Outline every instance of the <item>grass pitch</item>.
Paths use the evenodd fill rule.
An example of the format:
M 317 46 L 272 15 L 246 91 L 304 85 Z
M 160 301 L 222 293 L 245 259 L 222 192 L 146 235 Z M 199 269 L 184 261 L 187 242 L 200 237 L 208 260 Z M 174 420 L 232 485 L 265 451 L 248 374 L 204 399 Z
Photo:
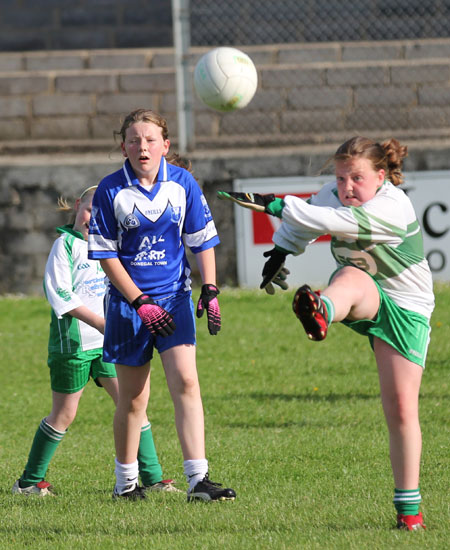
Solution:
M 407 533 L 394 530 L 393 482 L 389 463 L 387 433 L 379 399 L 378 379 L 373 355 L 366 339 L 339 325 L 333 326 L 325 342 L 309 342 L 291 311 L 292 290 L 270 297 L 261 291 L 223 290 L 220 297 L 224 328 L 217 337 L 208 336 L 205 319 L 198 321 L 198 364 L 205 410 L 207 449 L 211 478 L 236 489 L 236 502 L 187 504 L 184 495 L 154 494 L 145 502 L 113 502 L 111 497 L 114 481 L 114 454 L 112 430 L 113 403 L 105 393 L 90 382 L 81 401 L 78 416 L 54 456 L 47 477 L 59 494 L 55 499 L 22 498 L 11 494 L 11 487 L 22 472 L 37 425 L 51 410 L 51 398 L 46 360 L 49 307 L 43 298 L 0 297 L 0 425 L 0 500 L 1 506 L 0 549 L 189 549 L 356 549 L 443 549 L 449 545 L 449 437 L 450 285 L 436 287 L 437 306 L 432 319 L 432 338 L 421 393 L 421 421 L 423 433 L 422 506 L 428 528 L 426 532 Z M 149 415 L 165 476 L 174 478 L 185 488 L 181 454 L 174 426 L 173 410 L 159 358 L 153 362 L 152 387 Z

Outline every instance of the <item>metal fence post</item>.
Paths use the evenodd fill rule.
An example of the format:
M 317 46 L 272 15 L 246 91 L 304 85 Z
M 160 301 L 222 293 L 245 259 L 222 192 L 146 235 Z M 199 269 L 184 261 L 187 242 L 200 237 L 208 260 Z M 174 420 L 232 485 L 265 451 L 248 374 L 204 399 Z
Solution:
M 176 81 L 177 115 L 178 127 L 179 152 L 182 154 L 193 150 L 195 143 L 195 137 L 192 104 L 191 81 L 189 66 L 190 32 L 190 0 L 172 0 L 172 11 L 175 57 Z

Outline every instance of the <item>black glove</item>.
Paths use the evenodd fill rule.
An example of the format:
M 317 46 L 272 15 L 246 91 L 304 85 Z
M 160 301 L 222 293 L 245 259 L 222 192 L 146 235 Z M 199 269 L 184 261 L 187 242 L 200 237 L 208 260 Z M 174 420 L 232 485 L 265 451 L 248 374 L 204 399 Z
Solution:
M 173 334 L 176 326 L 170 313 L 155 303 L 153 299 L 147 295 L 142 294 L 130 304 L 135 308 L 144 325 L 145 325 L 152 334 L 164 337 Z
M 221 328 L 221 314 L 217 296 L 220 292 L 216 286 L 211 284 L 204 284 L 201 290 L 201 294 L 198 301 L 196 314 L 198 318 L 202 318 L 205 308 L 207 312 L 208 326 L 209 333 L 212 335 L 216 335 Z
M 256 193 L 232 192 L 218 191 L 217 194 L 218 198 L 222 200 L 229 200 L 243 207 L 260 212 L 266 212 L 266 207 L 277 198 L 272 194 L 268 194 L 264 195 Z
M 263 280 L 260 286 L 261 289 L 265 289 L 266 293 L 273 295 L 275 291 L 273 284 L 278 285 L 281 289 L 286 290 L 288 289 L 288 285 L 286 282 L 287 275 L 290 273 L 288 269 L 283 266 L 287 255 L 287 253 L 276 247 L 271 250 L 264 253 L 263 256 L 270 259 L 265 264 L 262 272 Z

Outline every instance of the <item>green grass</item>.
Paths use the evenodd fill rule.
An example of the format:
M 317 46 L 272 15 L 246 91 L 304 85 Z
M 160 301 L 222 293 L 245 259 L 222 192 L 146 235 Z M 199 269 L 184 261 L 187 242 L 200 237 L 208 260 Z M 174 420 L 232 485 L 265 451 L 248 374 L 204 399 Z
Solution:
M 323 343 L 309 343 L 291 312 L 291 291 L 271 297 L 256 291 L 224 290 L 220 296 L 224 328 L 217 337 L 208 336 L 204 319 L 198 325 L 198 362 L 206 419 L 207 452 L 212 479 L 227 483 L 237 491 L 237 501 L 217 504 L 186 504 L 184 496 L 155 494 L 145 502 L 113 502 L 111 496 L 114 480 L 112 423 L 113 403 L 92 381 L 86 388 L 77 417 L 51 463 L 47 479 L 54 484 L 59 496 L 53 499 L 20 498 L 11 494 L 11 486 L 23 470 L 34 433 L 41 419 L 50 411 L 51 403 L 46 356 L 49 310 L 44 298 L 0 298 L 0 417 L 1 421 L 0 442 L 0 549 L 69 549 L 259 549 L 443 549 L 449 545 L 449 430 L 450 286 L 436 287 L 437 305 L 432 321 L 433 333 L 421 393 L 421 419 L 424 443 L 421 483 L 424 513 L 428 527 L 427 532 L 407 533 L 394 530 L 393 484 L 388 455 L 387 433 L 381 409 L 376 368 L 367 340 L 342 326 L 334 326 Z M 154 360 L 149 415 L 165 476 L 175 478 L 184 487 L 181 454 L 174 427 L 173 410 L 159 359 Z

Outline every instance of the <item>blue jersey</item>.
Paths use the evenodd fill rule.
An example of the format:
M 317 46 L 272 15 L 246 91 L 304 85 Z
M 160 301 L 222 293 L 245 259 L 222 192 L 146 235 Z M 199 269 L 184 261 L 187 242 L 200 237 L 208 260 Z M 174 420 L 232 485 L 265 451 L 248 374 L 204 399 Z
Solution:
M 182 290 L 189 291 L 191 270 L 186 255 L 185 244 L 194 254 L 216 246 L 220 241 L 206 200 L 197 182 L 187 170 L 170 164 L 162 157 L 156 183 L 150 191 L 140 185 L 128 159 L 121 169 L 105 177 L 100 183 L 93 199 L 89 236 L 89 258 L 99 260 L 105 258 L 119 258 L 127 272 L 141 291 L 153 297 L 168 296 Z M 121 294 L 112 286 L 110 291 L 117 295 Z

